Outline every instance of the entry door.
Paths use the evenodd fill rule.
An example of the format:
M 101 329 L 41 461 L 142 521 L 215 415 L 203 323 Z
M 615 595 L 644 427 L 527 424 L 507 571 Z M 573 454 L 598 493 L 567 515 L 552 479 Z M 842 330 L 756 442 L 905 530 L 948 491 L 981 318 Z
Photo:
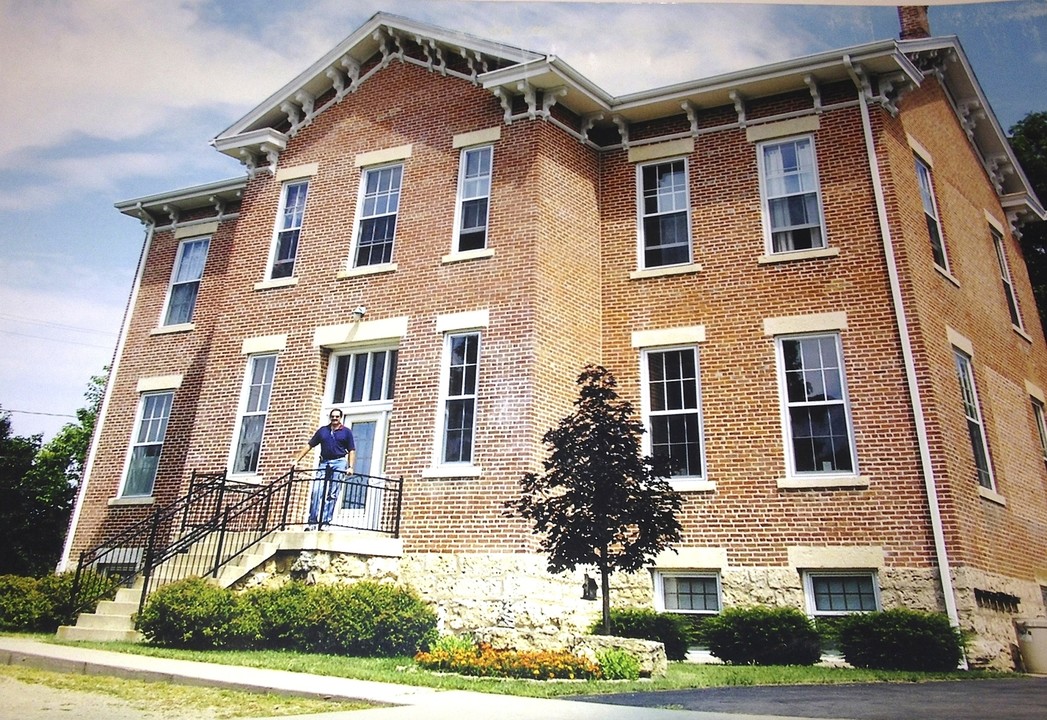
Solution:
M 351 477 L 340 498 L 332 524 L 371 529 L 378 529 L 383 482 L 385 442 L 386 413 L 348 416 L 343 420 L 353 433 L 356 450 L 356 457 L 354 470 L 357 475 Z

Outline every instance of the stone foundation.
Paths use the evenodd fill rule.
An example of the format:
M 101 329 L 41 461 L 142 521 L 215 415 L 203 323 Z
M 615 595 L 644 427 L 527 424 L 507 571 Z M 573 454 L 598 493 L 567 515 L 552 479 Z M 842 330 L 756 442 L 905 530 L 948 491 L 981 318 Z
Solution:
M 408 585 L 436 610 L 441 634 L 474 635 L 479 629 L 510 628 L 529 648 L 571 649 L 600 616 L 600 602 L 582 599 L 586 570 L 555 575 L 547 572 L 545 556 L 534 554 L 406 554 L 372 555 L 317 548 L 281 551 L 236 585 L 240 588 L 280 585 L 293 577 L 310 584 L 350 582 L 366 579 Z M 955 572 L 955 587 L 961 626 L 969 638 L 968 661 L 972 667 L 1015 670 L 1017 647 L 1013 621 L 1014 617 L 1044 617 L 1045 611 L 1038 584 L 963 568 Z M 720 572 L 724 607 L 760 604 L 806 608 L 801 575 L 794 567 L 726 568 Z M 944 612 L 936 570 L 880 568 L 878 573 L 882 606 Z M 611 576 L 611 602 L 614 607 L 654 607 L 652 576 L 649 571 Z M 976 606 L 974 589 L 1010 594 L 1021 599 L 1018 614 Z

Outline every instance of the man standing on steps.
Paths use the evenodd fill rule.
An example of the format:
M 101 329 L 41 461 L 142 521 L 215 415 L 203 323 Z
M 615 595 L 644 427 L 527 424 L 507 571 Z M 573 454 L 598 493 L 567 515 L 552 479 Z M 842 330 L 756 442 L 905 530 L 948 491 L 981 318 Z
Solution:
M 312 483 L 307 530 L 320 529 L 331 522 L 341 486 L 347 474 L 352 474 L 355 463 L 356 453 L 353 435 L 350 429 L 342 424 L 343 413 L 337 408 L 330 410 L 329 425 L 320 427 L 294 460 L 293 465 L 296 469 L 304 456 L 319 444 L 321 458 L 317 469 L 316 476 Z

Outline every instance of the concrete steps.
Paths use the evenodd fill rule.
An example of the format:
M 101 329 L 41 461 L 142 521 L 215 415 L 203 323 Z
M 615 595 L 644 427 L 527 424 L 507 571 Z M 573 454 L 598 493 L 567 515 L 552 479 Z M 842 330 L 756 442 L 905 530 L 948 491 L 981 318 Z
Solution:
M 94 613 L 80 613 L 75 625 L 59 627 L 56 637 L 61 640 L 70 640 L 104 642 L 142 642 L 145 638 L 134 627 L 133 615 L 138 612 L 144 584 L 140 576 L 130 588 L 120 588 L 113 600 L 100 601 Z M 274 555 L 280 548 L 279 542 L 261 542 L 220 570 L 216 583 L 223 588 L 231 586 Z M 158 566 L 155 573 L 157 577 L 180 576 L 179 569 L 204 567 L 202 560 L 214 551 L 203 543 L 198 543 L 186 552 L 171 558 Z

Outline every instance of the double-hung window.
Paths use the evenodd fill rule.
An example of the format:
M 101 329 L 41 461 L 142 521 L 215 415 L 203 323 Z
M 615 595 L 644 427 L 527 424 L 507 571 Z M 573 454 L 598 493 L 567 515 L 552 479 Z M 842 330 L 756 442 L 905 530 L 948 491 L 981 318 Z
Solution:
M 480 343 L 480 333 L 449 334 L 446 339 L 444 395 L 442 403 L 442 425 L 440 456 L 442 464 L 473 463 Z
M 653 268 L 691 263 L 691 252 L 690 222 L 687 161 L 682 159 L 639 165 L 640 243 L 642 268 Z
M 856 464 L 840 338 L 837 333 L 778 338 L 778 344 L 788 451 L 787 458 L 794 474 L 854 474 Z
M 915 158 L 915 166 L 923 208 L 935 265 L 946 271 L 949 269 L 934 191 L 930 165 L 918 155 Z
M 958 348 L 954 348 L 954 357 L 962 404 L 970 442 L 977 480 L 979 485 L 990 490 L 994 490 L 994 483 L 981 413 L 976 390 L 971 357 Z
M 275 371 L 276 355 L 256 355 L 249 359 L 247 372 L 242 395 L 237 445 L 234 452 L 232 473 L 237 474 L 251 474 L 257 472 L 264 428 L 267 416 Z
M 780 253 L 824 248 L 826 243 L 822 215 L 819 183 L 813 137 L 806 136 L 782 141 L 767 142 L 759 145 L 759 172 L 763 203 L 765 230 L 770 253 Z
M 878 585 L 875 572 L 837 571 L 809 571 L 804 573 L 804 588 L 809 613 L 813 615 L 840 615 L 861 612 L 874 612 L 880 609 Z
M 462 149 L 460 161 L 456 229 L 456 252 L 462 252 L 485 249 L 487 243 L 489 204 L 491 189 L 493 146 L 485 146 Z
M 646 407 L 652 455 L 666 466 L 673 477 L 699 479 L 703 476 L 702 439 L 698 353 L 694 347 L 689 348 L 649 350 L 645 353 L 644 378 L 646 389 Z
M 401 188 L 403 165 L 398 164 L 365 169 L 361 186 L 360 206 L 354 267 L 364 267 L 391 263 Z
M 210 237 L 187 239 L 179 245 L 169 287 L 167 307 L 164 317 L 164 326 L 184 324 L 192 322 L 196 302 L 209 248 Z
M 1008 309 L 1011 323 L 1015 327 L 1021 329 L 1022 325 L 1017 299 L 1006 256 L 1001 233 L 994 228 L 990 227 L 990 233 L 994 246 L 998 262 L 1004 294 Z
M 128 465 L 121 495 L 125 497 L 135 497 L 148 496 L 152 494 L 173 400 L 173 392 L 146 393 L 140 399 L 137 422 L 137 430 L 134 436 Z
M 278 212 L 270 277 L 275 280 L 293 276 L 299 239 L 303 223 L 308 187 L 308 180 L 286 183 L 283 188 L 280 208 Z
M 1047 463 L 1047 416 L 1045 416 L 1045 409 L 1044 404 L 1039 398 L 1033 397 L 1031 401 L 1033 416 L 1036 427 L 1040 451 L 1044 458 Z

